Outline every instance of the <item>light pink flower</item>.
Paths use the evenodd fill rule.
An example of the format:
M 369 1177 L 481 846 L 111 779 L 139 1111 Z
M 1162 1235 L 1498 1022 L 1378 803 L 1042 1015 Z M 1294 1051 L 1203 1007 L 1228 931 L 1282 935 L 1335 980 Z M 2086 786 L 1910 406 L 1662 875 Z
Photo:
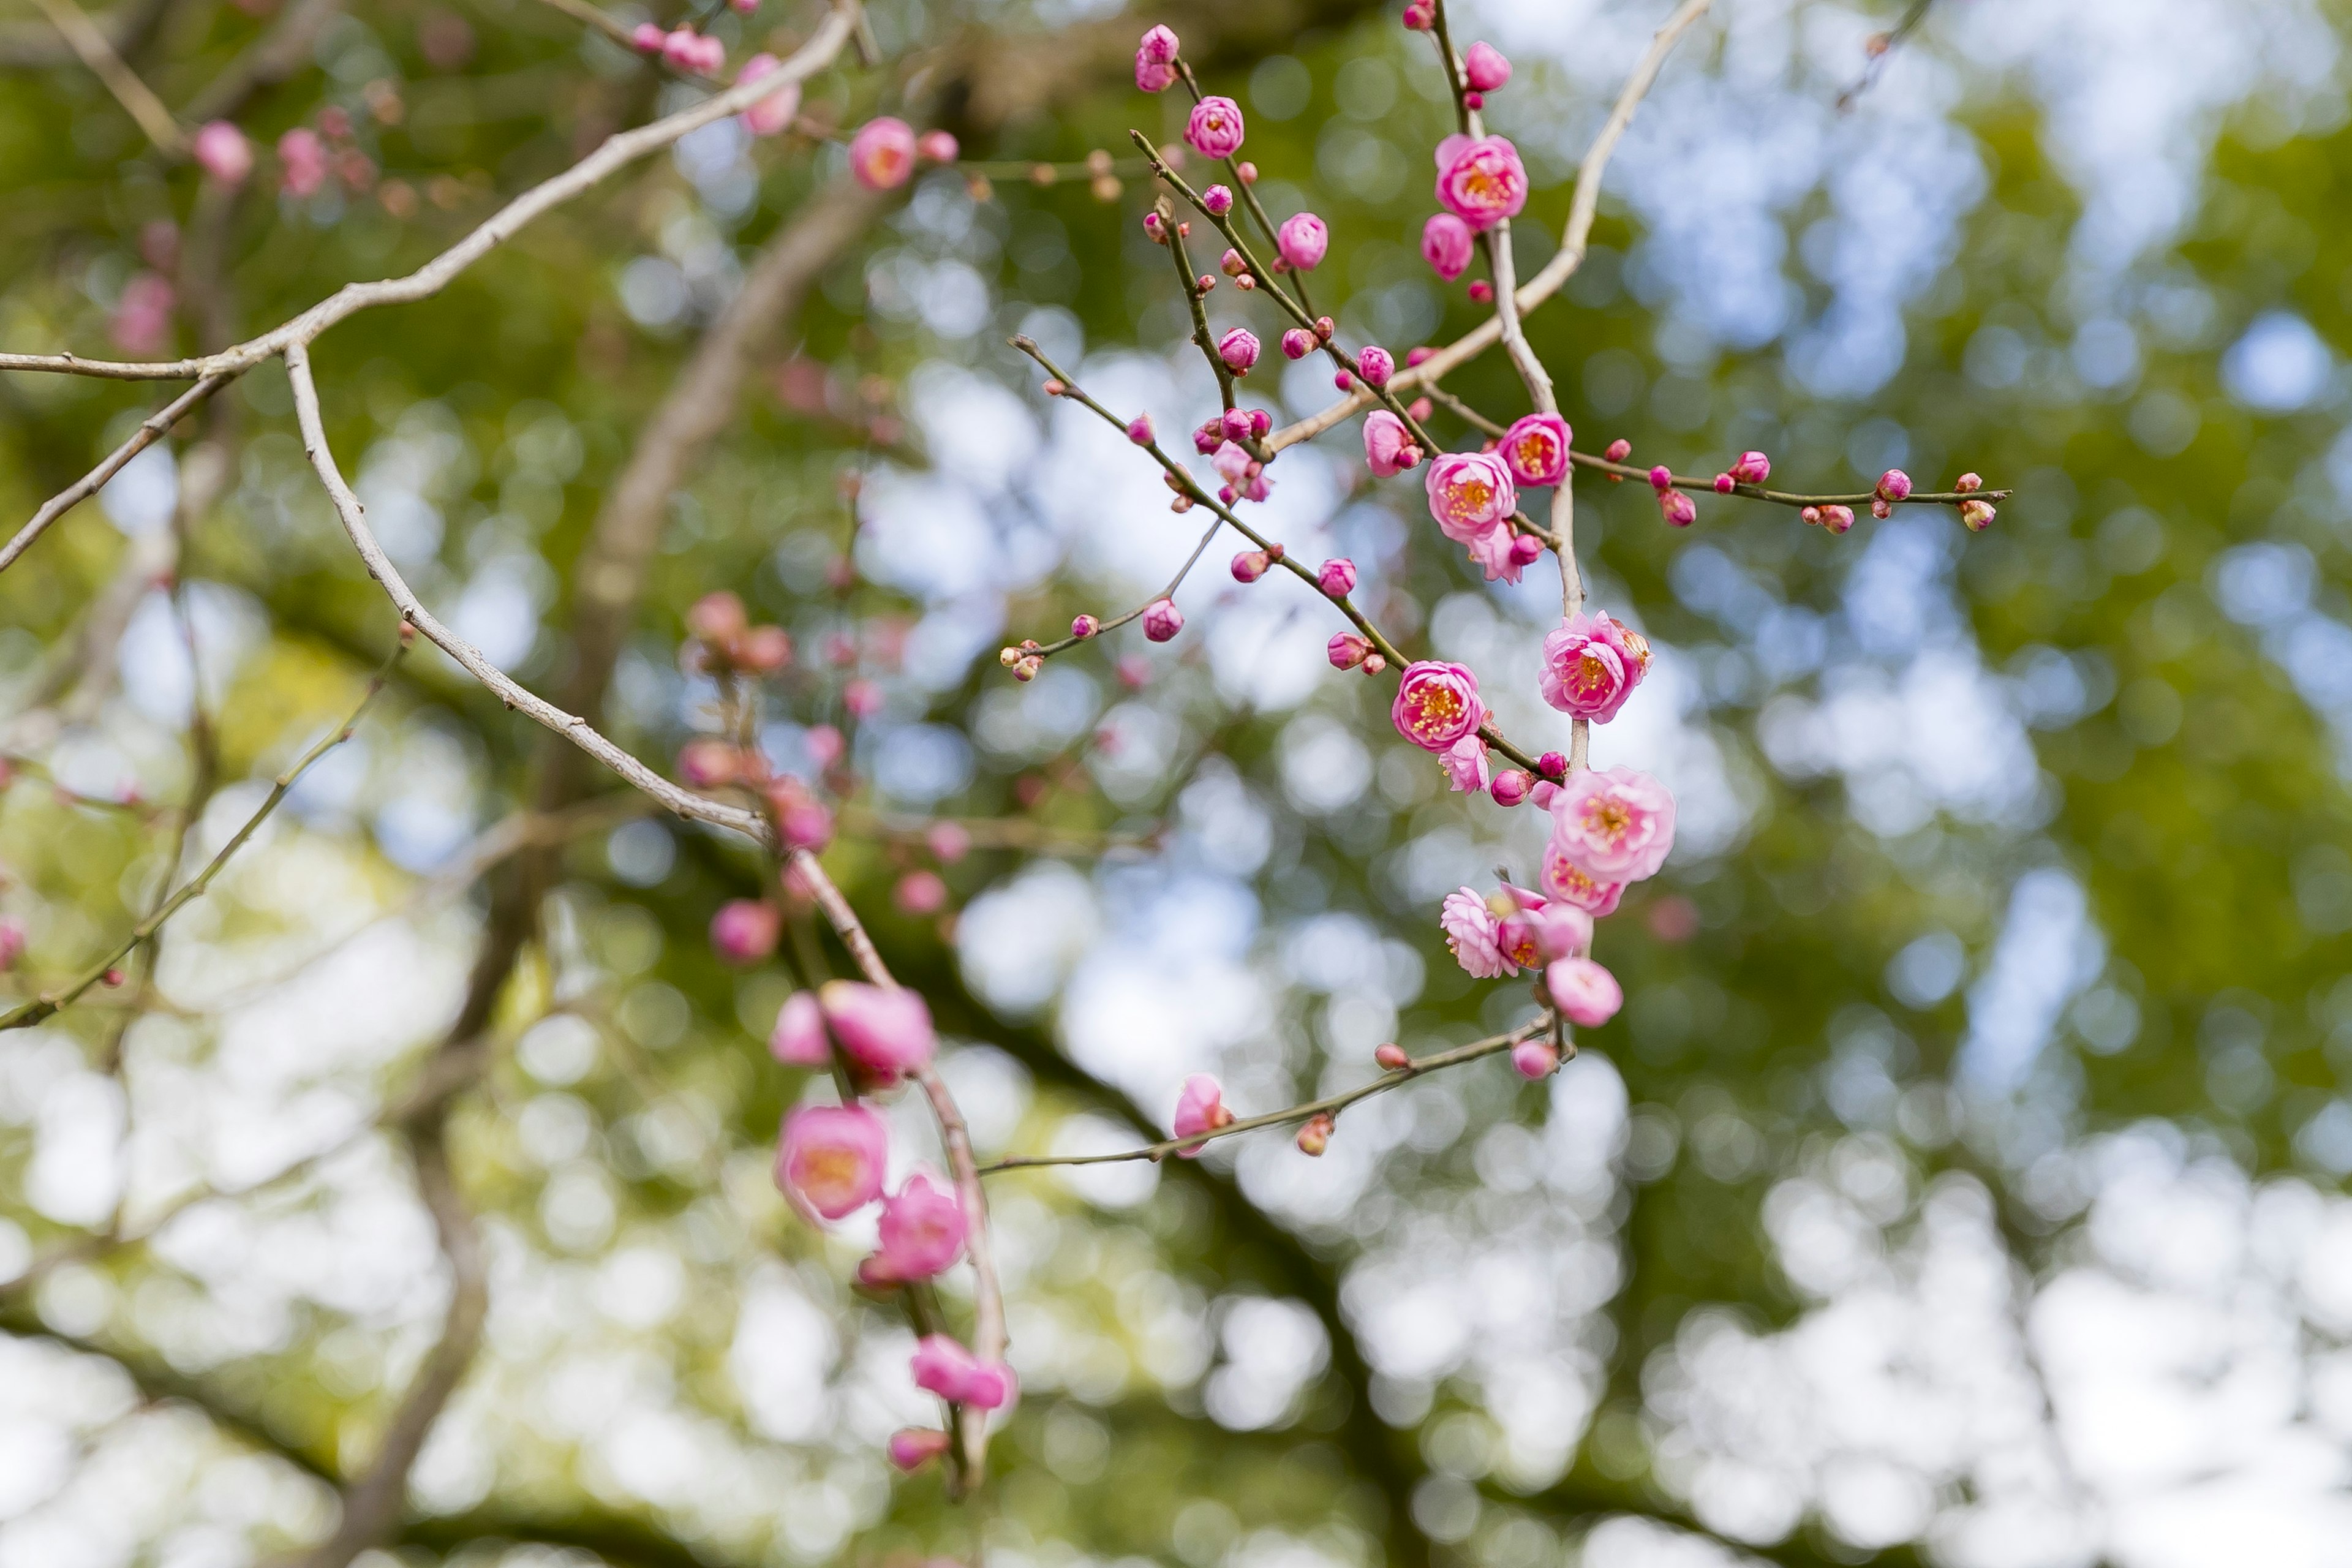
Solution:
M 1508 769 L 1496 773 L 1489 788 L 1490 795 L 1499 806 L 1515 807 L 1525 801 L 1534 782 L 1533 775 L 1522 769 Z
M 1545 985 L 1556 1007 L 1574 1024 L 1581 1027 L 1597 1027 L 1608 1022 L 1622 1007 L 1623 996 L 1620 984 L 1606 968 L 1588 958 L 1570 957 L 1552 962 L 1545 970 Z
M 1255 461 L 1235 441 L 1226 440 L 1211 456 L 1211 466 L 1230 484 L 1240 484 L 1249 477 Z
M 782 1006 L 769 1040 L 770 1054 L 781 1063 L 821 1068 L 830 1061 L 831 1045 L 815 993 L 803 989 L 791 994 Z
M 329 174 L 329 162 L 323 142 L 314 132 L 299 126 L 282 134 L 276 147 L 281 168 L 283 189 L 299 199 L 315 195 L 323 185 Z
M 956 1194 L 920 1171 L 909 1175 L 898 1193 L 885 1198 L 877 1231 L 877 1250 L 861 1264 L 858 1272 L 860 1282 L 876 1287 L 907 1283 L 937 1276 L 951 1265 L 962 1250 L 968 1229 L 968 1218 Z
M 1474 978 L 1500 978 L 1516 973 L 1516 964 L 1501 952 L 1497 939 L 1500 921 L 1487 902 L 1468 887 L 1446 896 L 1441 907 L 1440 923 L 1447 937 L 1447 944 L 1463 969 Z
M 1220 358 L 1232 373 L 1237 376 L 1246 374 L 1255 364 L 1260 355 L 1260 341 L 1245 328 L 1236 327 L 1226 332 L 1219 341 L 1218 351 Z
M 940 165 L 953 163 L 960 154 L 960 143 L 953 134 L 941 128 L 924 132 L 918 140 L 917 149 L 919 157 L 925 162 Z
M 778 1184 L 804 1214 L 837 1221 L 881 1196 L 887 1157 L 887 1130 L 880 1117 L 862 1106 L 811 1106 L 795 1109 L 785 1118 L 777 1166 Z
M 1593 934 L 1593 920 L 1590 913 L 1566 901 L 1539 901 L 1532 907 L 1517 909 L 1502 916 L 1496 937 L 1496 944 L 1504 956 L 1517 966 L 1529 968 L 1589 951 Z
M 1545 893 L 1553 899 L 1572 905 L 1597 919 L 1614 913 L 1626 884 L 1622 881 L 1602 881 L 1568 858 L 1556 837 L 1547 842 L 1540 869 L 1540 884 Z M 1559 785 L 1539 785 L 1538 794 L 1549 788 L 1552 804 L 1558 803 Z
M 941 1429 L 906 1428 L 894 1433 L 887 1442 L 887 1453 L 891 1463 L 903 1471 L 911 1472 L 945 1453 L 951 1445 L 951 1436 Z
M 1276 236 L 1277 248 L 1283 259 L 1297 270 L 1312 270 L 1328 254 L 1328 235 L 1326 224 L 1313 213 L 1301 212 L 1287 219 L 1279 226 Z
M 1552 841 L 1567 859 L 1594 878 L 1629 883 L 1654 875 L 1670 852 L 1674 839 L 1675 803 L 1669 791 L 1650 774 L 1619 766 L 1605 771 L 1581 770 L 1568 774 L 1552 804 Z
M 845 753 L 846 741 L 837 727 L 828 724 L 811 725 L 803 734 L 803 746 L 819 769 L 830 768 Z
M 936 1037 L 927 1005 L 919 994 L 907 989 L 887 989 L 863 983 L 835 980 L 825 983 L 818 991 L 818 1002 L 836 1040 L 852 1063 L 875 1082 L 886 1085 L 929 1066 L 936 1051 Z
M 1286 358 L 1295 361 L 1302 359 L 1314 350 L 1317 341 L 1312 333 L 1302 328 L 1292 328 L 1285 331 L 1280 340 L 1281 351 Z
M 1517 535 L 1508 521 L 1501 521 L 1470 539 L 1466 547 L 1469 559 L 1480 565 L 1487 581 L 1501 580 L 1515 584 L 1520 581 L 1523 569 L 1540 553 L 1541 545 L 1530 536 Z
M 1142 620 L 1147 638 L 1156 642 L 1165 642 L 1172 639 L 1181 631 L 1184 622 L 1181 612 L 1170 598 L 1163 598 L 1155 601 L 1146 609 Z
M 1422 238 L 1422 252 L 1425 259 L 1442 278 L 1450 282 L 1458 278 L 1468 268 L 1474 253 L 1475 237 L 1470 226 L 1451 212 L 1433 215 L 1426 221 Z
M 994 1409 L 1005 1404 L 1012 1396 L 1014 1382 L 1010 1369 L 1002 1363 L 982 1362 L 960 1342 L 945 1335 L 934 1334 L 922 1338 L 912 1359 L 912 1373 L 917 1385 L 953 1404 L 969 1405 L 981 1409 Z
M 926 834 L 926 842 L 932 854 L 944 864 L 956 864 L 970 852 L 972 841 L 971 832 L 961 825 L 951 821 L 940 821 L 932 825 Z
M 1181 46 L 1178 36 L 1166 25 L 1157 25 L 1149 29 L 1141 36 L 1137 53 L 1139 59 L 1147 59 L 1157 64 L 1172 64 L 1179 57 Z
M 1572 431 L 1558 414 L 1538 412 L 1526 416 L 1513 424 L 1501 438 L 1496 449 L 1518 484 L 1532 486 L 1556 485 L 1568 471 Z
M 1419 463 L 1423 455 L 1403 421 L 1388 409 L 1377 409 L 1366 417 L 1363 432 L 1367 461 L 1375 476 L 1386 478 L 1409 469 Z
M 781 915 L 773 907 L 759 900 L 738 899 L 724 902 L 711 919 L 710 937 L 714 950 L 724 963 L 740 966 L 760 962 L 775 949 L 781 928 Z
M 1223 1105 L 1221 1087 L 1215 1078 L 1203 1073 L 1189 1076 L 1181 1088 L 1171 1124 L 1172 1135 L 1181 1139 L 1215 1131 L 1231 1123 L 1234 1120 L 1230 1110 Z M 1198 1156 L 1200 1146 L 1179 1151 L 1180 1157 L 1191 1158 Z
M 917 140 L 911 128 L 899 119 L 885 116 L 868 121 L 854 135 L 849 151 L 850 168 L 856 180 L 871 191 L 891 190 L 906 183 L 914 170 Z
M 1384 348 L 1374 345 L 1361 349 L 1357 355 L 1357 368 L 1365 384 L 1377 389 L 1385 386 L 1394 373 L 1395 365 L 1393 356 Z
M 1528 192 L 1528 174 L 1512 143 L 1506 138 L 1492 135 L 1452 146 L 1450 157 L 1446 155 L 1447 143 L 1441 143 L 1441 170 L 1435 184 L 1439 204 L 1475 230 L 1483 231 L 1523 210 Z
M 911 916 L 921 917 L 936 913 L 947 904 L 949 893 L 946 884 L 936 873 L 926 869 L 918 869 L 905 873 L 893 889 L 893 901 L 900 910 Z
M 1478 694 L 1476 679 L 1469 669 L 1457 664 L 1426 660 L 1411 663 L 1402 673 L 1399 691 L 1392 704 L 1392 721 L 1400 734 L 1432 753 L 1444 752 L 1464 737 L 1475 734 L 1486 718 L 1486 710 Z
M 1506 463 L 1493 453 L 1451 453 L 1433 458 L 1424 482 L 1432 514 L 1447 538 L 1466 545 L 1510 516 L 1517 508 L 1516 487 Z
M 1507 58 L 1493 46 L 1484 41 L 1477 41 L 1469 46 L 1463 58 L 1465 77 L 1471 89 L 1483 93 L 1497 90 L 1510 79 L 1512 68 Z
M 237 126 L 225 120 L 215 120 L 202 126 L 192 140 L 192 154 L 207 175 L 224 185 L 234 186 L 242 184 L 252 169 L 254 156 L 249 141 Z
M 631 33 L 632 47 L 638 52 L 649 55 L 662 54 L 667 35 L 666 30 L 651 21 L 637 24 Z
M 796 82 L 776 90 L 751 106 L 740 117 L 745 129 L 757 136 L 773 135 L 789 128 L 797 114 L 802 95 L 800 84 Z M 772 54 L 762 52 L 747 58 L 738 74 L 737 85 L 763 78 L 775 70 L 780 63 Z
M 1573 716 L 1603 722 L 1614 717 L 1647 671 L 1650 657 L 1648 643 L 1604 613 L 1591 616 L 1579 613 L 1545 636 L 1540 683 L 1545 702 Z
M 1189 116 L 1185 134 L 1189 145 L 1204 157 L 1218 161 L 1232 156 L 1243 144 L 1244 131 L 1243 115 L 1237 104 L 1228 97 L 1207 96 L 1193 107 Z
M 1441 754 L 1441 763 L 1449 778 L 1451 787 L 1454 792 L 1473 793 L 1485 790 L 1491 782 L 1492 773 L 1486 742 L 1475 733 L 1464 737 Z

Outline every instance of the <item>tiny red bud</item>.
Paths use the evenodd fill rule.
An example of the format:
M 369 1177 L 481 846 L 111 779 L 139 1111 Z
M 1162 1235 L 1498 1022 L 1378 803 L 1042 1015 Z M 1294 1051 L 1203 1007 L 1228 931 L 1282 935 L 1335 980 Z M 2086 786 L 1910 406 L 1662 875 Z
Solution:
M 1410 1058 L 1401 1046 L 1391 1042 L 1379 1046 L 1374 1052 L 1375 1062 L 1383 1068 L 1390 1071 L 1407 1070 L 1412 1065 Z

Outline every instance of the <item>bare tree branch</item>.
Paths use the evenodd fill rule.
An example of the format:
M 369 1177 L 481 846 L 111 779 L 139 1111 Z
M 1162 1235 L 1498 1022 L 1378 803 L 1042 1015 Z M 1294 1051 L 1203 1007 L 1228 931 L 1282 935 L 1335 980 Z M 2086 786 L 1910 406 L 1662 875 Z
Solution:
M 187 155 L 188 139 L 163 103 L 117 52 L 111 41 L 72 0 L 34 0 L 81 61 L 99 78 L 157 148 L 173 159 Z
M 234 378 L 227 373 L 207 374 L 156 414 L 141 423 L 133 434 L 81 479 L 44 504 L 23 528 L 0 549 L 0 572 L 12 564 L 56 521 L 81 501 L 97 492 L 135 457 L 168 431 L 173 424 Z

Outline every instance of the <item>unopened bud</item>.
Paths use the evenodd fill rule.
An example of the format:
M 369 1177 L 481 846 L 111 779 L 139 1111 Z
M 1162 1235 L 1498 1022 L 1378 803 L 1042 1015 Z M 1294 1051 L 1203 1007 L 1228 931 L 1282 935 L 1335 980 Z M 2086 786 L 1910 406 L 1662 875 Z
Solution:
M 1568 769 L 1568 760 L 1563 754 L 1555 751 L 1544 752 L 1538 757 L 1537 766 L 1538 773 L 1543 779 L 1556 782 L 1565 778 Z
M 1297 1136 L 1297 1145 L 1303 1153 L 1318 1157 L 1324 1153 L 1335 1128 L 1333 1118 L 1327 1112 L 1318 1112 L 1302 1125 Z
M 1089 614 L 1081 614 L 1073 619 L 1071 630 L 1073 637 L 1081 639 L 1093 637 L 1099 632 L 1100 623 L 1097 617 Z
M 1648 476 L 1649 481 L 1654 489 L 1663 492 L 1670 489 L 1673 483 L 1673 476 L 1670 469 L 1664 466 L 1661 465 L 1651 468 Z
M 1408 1070 L 1412 1066 L 1411 1058 L 1402 1047 L 1391 1041 L 1379 1046 L 1374 1052 L 1374 1061 L 1385 1070 L 1395 1071 Z
M 1909 496 L 1914 487 L 1908 475 L 1898 469 L 1890 469 L 1882 475 L 1874 490 L 1878 499 L 1890 502 L 1900 502 Z
M 1254 163 L 1244 161 L 1237 166 L 1238 176 L 1244 185 L 1255 185 L 1258 177 L 1258 172 Z
M 1607 459 L 1612 462 L 1622 463 L 1630 457 L 1633 448 L 1629 440 L 1621 437 L 1613 440 L 1605 450 L 1604 455 Z
M 1960 504 L 1960 520 L 1972 531 L 1980 531 L 1990 525 L 1997 514 L 1994 506 L 1990 502 L 1978 499 L 1971 499 Z
M 1559 1068 L 1560 1058 L 1557 1050 L 1548 1044 L 1528 1040 L 1514 1047 L 1511 1053 L 1512 1066 L 1524 1077 L 1531 1080 L 1539 1080 L 1549 1076 Z
M 1327 315 L 1318 318 L 1314 325 L 1313 331 L 1318 342 L 1328 343 L 1336 333 L 1336 325 L 1332 318 Z
M 1475 280 L 1468 286 L 1467 294 L 1472 302 L 1481 304 L 1490 303 L 1494 297 L 1494 289 L 1487 280 L 1482 279 Z
M 1367 656 L 1361 667 L 1367 676 L 1375 676 L 1384 671 L 1387 667 L 1387 662 L 1383 655 L 1375 650 Z
M 1891 517 L 1893 509 L 1891 504 L 1884 499 L 1874 499 L 1870 503 L 1870 509 L 1874 517 L 1883 521 Z
M 1821 519 L 1822 526 L 1833 534 L 1843 535 L 1853 527 L 1855 519 L 1851 508 L 1843 505 L 1833 504 L 1821 508 Z
M 1713 482 L 1716 492 L 1719 494 L 1731 494 L 1735 487 L 1735 480 L 1732 475 L 1727 472 L 1717 475 Z
M 1202 205 L 1211 215 L 1223 216 L 1231 210 L 1234 199 L 1231 189 L 1220 184 L 1211 185 L 1202 193 Z
M 1976 491 L 1981 488 L 1983 482 L 1980 476 L 1972 471 L 1962 474 L 1955 482 L 1954 489 L 1958 491 L 1965 493 Z
M 1231 573 L 1235 581 L 1245 584 L 1255 582 L 1265 574 L 1269 565 L 1269 558 L 1265 551 L 1237 552 L 1231 562 Z
M 1032 681 L 1042 669 L 1043 658 L 1035 654 L 1023 657 L 1014 666 L 1013 671 L 1015 679 L 1024 682 Z
M 1047 396 L 1058 397 L 1064 395 L 1067 390 L 1066 384 L 1055 378 L 1048 378 L 1043 384 L 1043 389 Z

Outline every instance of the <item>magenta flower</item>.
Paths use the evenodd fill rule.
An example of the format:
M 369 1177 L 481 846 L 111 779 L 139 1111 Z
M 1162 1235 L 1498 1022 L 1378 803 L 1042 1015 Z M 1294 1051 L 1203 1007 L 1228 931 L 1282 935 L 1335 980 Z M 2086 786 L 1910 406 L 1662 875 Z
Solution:
M 1470 89 L 1484 93 L 1497 90 L 1510 79 L 1512 68 L 1507 58 L 1487 42 L 1480 41 L 1472 44 L 1465 53 L 1462 62 Z
M 1150 418 L 1147 413 L 1140 414 L 1126 426 L 1126 434 L 1130 442 L 1139 447 L 1148 447 L 1154 440 L 1154 431 Z
M 1514 973 L 1517 966 L 1501 952 L 1497 940 L 1499 919 L 1483 898 L 1465 886 L 1446 896 L 1441 907 L 1440 924 L 1446 934 L 1448 946 L 1464 970 L 1475 978 L 1499 978 Z
M 821 1068 L 830 1061 L 831 1044 L 815 993 L 803 989 L 791 994 L 782 1006 L 769 1041 L 770 1053 L 779 1063 Z
M 1449 212 L 1432 216 L 1425 224 L 1422 239 L 1422 254 L 1433 269 L 1448 282 L 1456 279 L 1468 268 L 1473 255 L 1475 239 L 1471 227 L 1461 218 Z
M 1622 881 L 1603 881 L 1568 858 L 1556 837 L 1548 841 L 1541 866 L 1539 881 L 1544 892 L 1552 899 L 1572 905 L 1595 918 L 1604 918 L 1615 911 L 1626 884 Z M 1549 799 L 1538 799 L 1538 806 L 1548 810 L 1557 804 L 1561 791 L 1560 786 L 1547 784 L 1538 786 L 1538 796 L 1549 791 Z
M 220 184 L 232 187 L 242 184 L 251 171 L 254 156 L 249 142 L 241 130 L 227 121 L 216 120 L 201 126 L 192 140 L 192 155 L 207 175 Z
M 969 1405 L 981 1409 L 995 1409 L 1012 1398 L 1014 1382 L 1011 1369 L 1001 1363 L 982 1362 L 961 1344 L 946 1335 L 931 1334 L 921 1339 L 912 1359 L 912 1373 L 917 1385 L 953 1404 Z
M 1664 786 L 1649 774 L 1622 766 L 1603 771 L 1583 770 L 1569 773 L 1552 803 L 1552 842 L 1567 859 L 1594 878 L 1625 883 L 1654 876 L 1669 854 L 1674 841 L 1675 801 Z
M 1368 346 L 1360 352 L 1357 357 L 1358 369 L 1365 384 L 1376 389 L 1385 386 L 1395 371 L 1393 356 L 1385 349 L 1376 346 Z
M 1486 742 L 1475 734 L 1465 736 L 1441 754 L 1441 763 L 1449 779 L 1451 788 L 1455 792 L 1475 793 L 1486 791 L 1492 780 L 1492 772 Z
M 1657 499 L 1663 517 L 1669 525 L 1679 528 L 1691 526 L 1696 521 L 1696 511 L 1695 501 L 1687 492 L 1672 489 L 1660 491 Z
M 842 1107 L 808 1106 L 794 1110 L 785 1118 L 777 1166 L 778 1184 L 805 1215 L 837 1221 L 881 1196 L 887 1155 L 887 1131 L 881 1118 L 861 1105 Z
M 276 147 L 280 164 L 283 189 L 299 199 L 315 195 L 324 184 L 329 170 L 326 148 L 317 134 L 307 128 L 298 127 L 282 134 Z
M 1245 374 L 1255 365 L 1260 354 L 1260 341 L 1245 328 L 1235 327 L 1219 340 L 1218 350 L 1220 358 L 1232 373 L 1237 376 Z
M 1771 466 L 1769 457 L 1761 451 L 1748 450 L 1744 452 L 1728 472 L 1737 482 L 1757 485 L 1762 484 L 1769 477 Z
M 1452 147 L 1448 157 L 1446 144 L 1440 144 L 1441 170 L 1436 182 L 1436 195 L 1441 205 L 1474 230 L 1482 231 L 1521 213 L 1528 193 L 1528 177 L 1513 144 L 1506 138 L 1491 135 Z
M 1568 471 L 1572 432 L 1569 425 L 1556 413 L 1533 413 L 1515 422 L 1502 437 L 1497 450 L 1518 484 L 1532 486 L 1556 485 Z
M 1533 905 L 1514 910 L 1501 916 L 1495 941 L 1501 954 L 1518 967 L 1532 968 L 1590 950 L 1593 933 L 1593 920 L 1590 913 L 1566 901 L 1536 900 Z
M 1293 328 L 1285 331 L 1280 340 L 1281 350 L 1286 359 L 1295 361 L 1302 359 L 1315 348 L 1316 341 L 1312 333 L 1302 328 Z
M 1342 632 L 1333 636 L 1327 644 L 1327 656 L 1333 668 L 1342 670 L 1351 669 L 1363 663 L 1372 650 L 1372 646 L 1367 639 L 1353 632 Z
M 1138 58 L 1160 64 L 1172 64 L 1180 56 L 1180 41 L 1178 36 L 1166 25 L 1158 25 L 1147 30 L 1141 37 L 1137 52 Z
M 740 117 L 745 129 L 757 136 L 773 135 L 789 128 L 797 115 L 802 95 L 800 84 L 796 82 L 780 89 L 751 105 Z M 761 79 L 775 70 L 781 63 L 772 54 L 762 52 L 747 58 L 738 74 L 737 84 Z
M 1283 259 L 1297 270 L 1311 270 L 1318 265 L 1328 253 L 1328 235 L 1326 224 L 1313 213 L 1301 212 L 1286 220 L 1279 227 L 1276 234 L 1277 248 Z
M 714 949 L 723 962 L 739 966 L 760 962 L 775 949 L 781 930 L 781 914 L 772 906 L 759 900 L 738 899 L 722 903 L 710 922 L 710 938 Z
M 1432 753 L 1444 753 L 1465 737 L 1475 734 L 1487 711 L 1478 694 L 1475 675 L 1461 665 L 1426 660 L 1411 663 L 1402 673 L 1399 690 L 1392 705 L 1392 721 L 1400 734 Z
M 868 121 L 854 135 L 848 151 L 851 172 L 859 184 L 875 192 L 894 189 L 907 183 L 914 169 L 916 153 L 916 136 L 910 127 L 898 118 L 885 116 Z
M 1911 479 L 1903 470 L 1890 469 L 1882 475 L 1874 489 L 1876 498 L 1888 503 L 1902 502 L 1910 495 L 1914 487 Z
M 887 1442 L 887 1453 L 891 1463 L 903 1471 L 911 1472 L 945 1453 L 951 1445 L 950 1436 L 941 1429 L 906 1428 L 894 1433 Z
M 1529 1080 L 1540 1080 L 1558 1069 L 1559 1063 L 1559 1052 L 1549 1044 L 1537 1040 L 1527 1040 L 1514 1047 L 1510 1054 L 1514 1069 Z
M 1500 458 L 1489 453 L 1450 453 L 1434 459 L 1424 480 L 1432 514 L 1446 537 L 1465 545 L 1507 520 L 1517 507 L 1516 487 L 1508 468 Z
M 1510 523 L 1505 520 L 1469 539 L 1466 548 L 1467 558 L 1480 566 L 1487 581 L 1502 580 L 1515 584 L 1520 581 L 1523 570 L 1540 552 L 1541 545 L 1530 536 L 1517 536 Z
M 1341 557 L 1325 561 L 1318 569 L 1317 575 L 1318 586 L 1328 595 L 1336 599 L 1352 592 L 1358 580 L 1356 569 L 1350 560 Z
M 1508 808 L 1514 808 L 1525 801 L 1534 782 L 1533 775 L 1522 769 L 1508 769 L 1496 773 L 1489 787 L 1489 794 L 1496 805 Z
M 836 1040 L 854 1066 L 877 1083 L 887 1085 L 929 1066 L 936 1051 L 936 1037 L 929 1010 L 920 994 L 906 989 L 887 989 L 867 984 L 837 980 L 825 983 L 818 991 L 818 1002 Z
M 649 55 L 662 54 L 667 35 L 665 29 L 651 22 L 637 24 L 632 31 L 631 37 L 632 47 L 638 52 Z
M 1156 642 L 1166 642 L 1174 638 L 1181 630 L 1184 623 L 1182 616 L 1171 600 L 1164 597 L 1153 602 L 1146 610 L 1142 618 L 1147 638 Z
M 1570 1022 L 1580 1027 L 1597 1027 L 1608 1022 L 1622 1007 L 1623 996 L 1620 984 L 1605 967 L 1588 958 L 1570 957 L 1552 962 L 1545 970 L 1545 985 L 1555 1005 Z
M 1647 641 L 1605 614 L 1589 616 L 1580 613 L 1548 634 L 1544 641 L 1540 684 L 1545 702 L 1570 715 L 1603 722 L 1614 717 L 1645 674 L 1651 656 Z
M 1209 95 L 1194 106 L 1189 117 L 1185 135 L 1190 145 L 1202 156 L 1218 161 L 1232 156 L 1244 143 L 1244 120 L 1238 105 L 1229 98 Z
M 1402 419 L 1390 410 L 1379 409 L 1368 416 L 1363 429 L 1367 462 L 1375 477 L 1391 477 L 1417 466 L 1423 456 Z
M 1208 1074 L 1194 1074 L 1187 1078 L 1180 1093 L 1171 1125 L 1174 1137 L 1186 1138 L 1213 1131 L 1229 1124 L 1235 1119 L 1222 1103 L 1221 1088 L 1216 1079 Z M 1179 1152 L 1180 1157 L 1193 1158 L 1201 1152 L 1198 1145 Z
M 1229 439 L 1222 443 L 1211 456 L 1211 465 L 1228 483 L 1237 485 L 1246 481 L 1255 466 L 1255 459 L 1234 441 Z
M 968 1229 L 968 1218 L 957 1195 L 919 1171 L 909 1175 L 898 1193 L 884 1199 L 878 1228 L 877 1251 L 860 1265 L 859 1281 L 872 1287 L 897 1285 L 931 1278 L 950 1268 L 962 1250 Z

